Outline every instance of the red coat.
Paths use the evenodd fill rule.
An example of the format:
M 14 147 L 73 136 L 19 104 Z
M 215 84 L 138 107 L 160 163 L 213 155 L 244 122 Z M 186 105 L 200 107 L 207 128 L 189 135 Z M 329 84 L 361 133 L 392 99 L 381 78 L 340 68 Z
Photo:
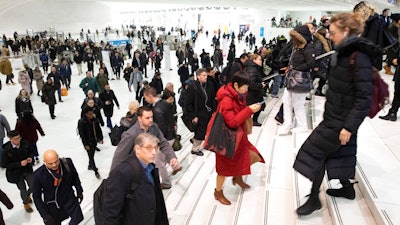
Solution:
M 24 121 L 21 119 L 17 121 L 15 129 L 19 132 L 21 137 L 26 141 L 30 143 L 36 143 L 38 140 L 37 130 L 42 136 L 45 134 L 39 122 L 34 118 L 33 117 L 31 121 Z
M 221 113 L 227 126 L 233 128 L 240 127 L 244 128 L 237 132 L 246 132 L 245 121 L 253 115 L 252 111 L 246 104 L 246 96 L 239 96 L 238 92 L 232 87 L 231 83 L 230 83 L 220 88 L 217 93 L 218 106 Z M 242 136 L 241 140 L 237 140 L 239 144 L 232 159 L 222 156 L 216 154 L 216 170 L 219 176 L 238 176 L 250 174 L 250 155 L 249 150 L 258 154 L 264 163 L 264 160 L 254 145 L 249 142 L 247 134 L 246 133 L 240 136 Z

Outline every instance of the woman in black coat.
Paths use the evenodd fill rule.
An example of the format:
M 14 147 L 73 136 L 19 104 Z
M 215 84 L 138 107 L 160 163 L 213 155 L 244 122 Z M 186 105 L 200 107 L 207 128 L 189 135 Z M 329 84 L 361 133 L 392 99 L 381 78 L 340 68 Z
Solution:
M 29 94 L 25 89 L 21 89 L 15 101 L 15 108 L 18 119 L 21 119 L 25 111 L 29 111 L 29 112 L 33 113 L 33 109 Z
M 343 187 L 339 189 L 327 189 L 327 195 L 355 199 L 355 192 L 352 184 L 348 179 L 354 179 L 355 173 L 357 145 L 357 131 L 364 119 L 369 114 L 372 92 L 372 60 L 380 53 L 380 49 L 366 40 L 357 36 L 363 31 L 362 21 L 355 14 L 343 13 L 332 17 L 330 27 L 331 39 L 336 47 L 336 53 L 332 56 L 329 71 L 329 89 L 326 94 L 327 100 L 325 106 L 324 119 L 312 133 L 301 147 L 297 155 L 294 165 L 295 170 L 309 179 L 313 182 L 310 196 L 306 203 L 297 209 L 297 215 L 307 215 L 322 207 L 318 196 L 320 185 L 327 169 L 328 179 L 339 179 Z M 355 51 L 354 73 L 350 73 L 350 57 Z
M 48 76 L 47 80 L 42 89 L 42 97 L 45 101 L 45 102 L 49 107 L 49 111 L 52 119 L 55 119 L 56 116 L 54 115 L 55 105 L 57 102 L 56 103 L 55 91 L 58 89 L 54 86 L 54 82 L 52 78 Z
M 250 78 L 250 83 L 248 88 L 248 92 L 246 100 L 246 105 L 251 105 L 258 102 L 262 102 L 263 100 L 263 88 L 265 87 L 265 83 L 263 83 L 262 78 L 263 74 L 262 59 L 260 55 L 256 54 L 252 54 L 250 58 L 244 63 L 244 67 L 243 71 L 247 72 Z M 261 126 L 261 123 L 258 122 L 258 118 L 260 114 L 260 113 L 265 107 L 265 103 L 263 103 L 262 106 L 261 110 L 260 110 L 253 115 L 253 125 L 256 126 Z
M 364 23 L 364 30 L 361 36 L 365 38 L 382 49 L 384 47 L 383 34 L 383 26 L 380 20 L 379 14 L 376 11 L 375 7 L 364 1 L 362 1 L 353 7 L 353 12 L 359 16 Z M 373 65 L 378 71 L 382 70 L 382 54 L 373 59 Z

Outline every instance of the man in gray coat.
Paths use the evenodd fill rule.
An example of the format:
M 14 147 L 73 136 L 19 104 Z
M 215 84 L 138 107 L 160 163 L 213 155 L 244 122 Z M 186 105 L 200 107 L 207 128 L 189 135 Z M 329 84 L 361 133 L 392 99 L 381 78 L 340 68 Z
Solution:
M 130 128 L 122 134 L 121 140 L 116 148 L 112 162 L 110 171 L 116 167 L 118 163 L 124 160 L 133 150 L 135 140 L 139 134 L 144 133 L 149 133 L 155 136 L 160 140 L 159 144 L 160 150 L 157 154 L 162 154 L 166 162 L 168 162 L 174 171 L 179 170 L 181 167 L 173 150 L 171 146 L 165 138 L 163 134 L 160 130 L 157 124 L 153 123 L 153 113 L 151 108 L 147 106 L 143 106 L 138 109 L 137 113 L 138 121 Z M 167 189 L 171 187 L 171 184 L 161 184 L 162 188 Z M 158 165 L 157 163 L 157 167 L 163 166 L 165 165 Z
M 3 142 L 5 135 L 6 137 L 6 132 L 8 133 L 10 131 L 10 127 L 8 122 L 6 118 L 3 114 L 0 113 L 0 167 L 1 165 L 1 158 L 3 147 Z

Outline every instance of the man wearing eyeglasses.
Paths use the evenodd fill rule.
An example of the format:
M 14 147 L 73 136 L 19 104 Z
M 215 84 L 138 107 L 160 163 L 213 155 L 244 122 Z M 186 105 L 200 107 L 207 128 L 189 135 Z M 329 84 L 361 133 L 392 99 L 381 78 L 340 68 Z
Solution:
M 155 166 L 154 162 L 160 145 L 158 138 L 149 133 L 140 133 L 134 141 L 134 151 L 130 154 L 121 162 L 117 164 L 111 172 L 107 181 L 107 190 L 104 195 L 103 214 L 103 225 L 110 225 L 114 224 L 127 225 L 168 225 L 169 223 L 163 195 L 160 185 L 158 170 Z M 132 193 L 130 189 L 133 182 L 137 185 Z M 130 198 L 126 197 L 131 194 Z
M 138 121 L 129 129 L 122 134 L 121 140 L 118 145 L 115 151 L 111 167 L 111 171 L 116 167 L 118 163 L 124 160 L 133 149 L 134 145 L 134 140 L 142 133 L 149 133 L 155 136 L 160 140 L 158 144 L 160 150 L 164 155 L 165 161 L 169 163 L 173 170 L 177 170 L 181 167 L 173 150 L 171 146 L 165 138 L 163 134 L 157 124 L 153 123 L 153 115 L 152 108 L 148 106 L 143 106 L 138 109 L 137 113 Z M 164 186 L 163 189 L 171 188 L 171 186 L 167 187 Z
M 32 187 L 32 175 L 33 171 L 32 166 L 33 152 L 31 147 L 28 143 L 21 139 L 19 132 L 15 130 L 13 130 L 7 133 L 10 140 L 4 144 L 3 148 L 2 157 L 2 165 L 6 170 L 6 176 L 8 182 L 16 184 L 20 191 L 20 195 L 22 199 L 26 212 L 30 213 L 34 211 L 33 210 L 30 205 L 33 202 L 30 196 L 31 192 L 30 188 Z M 27 190 L 26 184 L 29 186 Z

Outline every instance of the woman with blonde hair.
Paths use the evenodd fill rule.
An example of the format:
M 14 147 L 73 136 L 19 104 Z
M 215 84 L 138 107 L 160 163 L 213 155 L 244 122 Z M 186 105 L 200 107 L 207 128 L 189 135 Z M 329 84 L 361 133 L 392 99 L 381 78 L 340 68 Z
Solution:
M 329 189 L 325 192 L 332 197 L 343 197 L 351 200 L 355 198 L 355 191 L 350 179 L 354 179 L 355 173 L 357 146 L 357 131 L 364 119 L 369 113 L 371 103 L 373 83 L 372 60 L 380 53 L 380 49 L 375 45 L 359 36 L 363 31 L 363 21 L 357 14 L 341 13 L 331 18 L 330 31 L 331 39 L 335 47 L 336 53 L 332 55 L 329 70 L 329 88 L 326 94 L 326 99 L 323 121 L 313 131 L 301 147 L 294 163 L 294 169 L 298 172 L 312 181 L 311 193 L 307 201 L 297 209 L 297 215 L 307 215 L 321 208 L 321 203 L 319 199 L 319 189 L 326 171 L 329 179 L 339 179 L 342 185 L 341 189 Z M 352 57 L 354 64 L 349 65 Z
M 18 119 L 20 119 L 23 117 L 23 113 L 26 111 L 28 111 L 31 113 L 33 113 L 33 109 L 29 94 L 25 89 L 21 89 L 15 101 L 15 109 Z
M 367 2 L 361 1 L 353 7 L 353 12 L 360 18 L 364 27 L 364 31 L 360 35 L 365 38 L 382 49 L 384 47 L 383 34 L 383 26 L 380 20 L 380 18 L 375 7 Z M 378 71 L 382 70 L 382 54 L 373 61 L 373 66 L 378 69 Z

